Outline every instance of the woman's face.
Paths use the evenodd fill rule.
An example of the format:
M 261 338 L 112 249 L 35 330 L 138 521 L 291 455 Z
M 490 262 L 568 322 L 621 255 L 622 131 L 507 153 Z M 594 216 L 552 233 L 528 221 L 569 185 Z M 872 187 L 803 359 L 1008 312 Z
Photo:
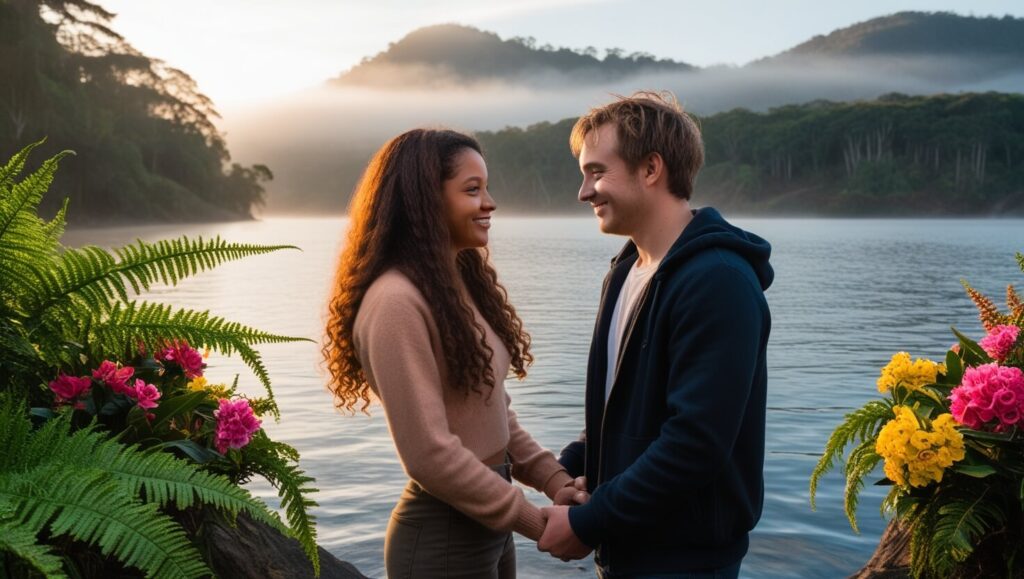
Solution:
M 496 206 L 487 189 L 487 168 L 482 156 L 474 150 L 466 148 L 456 156 L 453 177 L 443 182 L 443 195 L 447 222 L 455 251 L 486 246 L 488 242 L 488 231 L 490 227 L 490 216 Z

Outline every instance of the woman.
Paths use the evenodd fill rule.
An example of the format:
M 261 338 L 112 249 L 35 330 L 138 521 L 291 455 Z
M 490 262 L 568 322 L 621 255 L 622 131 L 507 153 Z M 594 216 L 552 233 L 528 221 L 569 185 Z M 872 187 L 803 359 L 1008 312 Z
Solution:
M 375 155 L 358 186 L 350 212 L 350 230 L 330 302 L 325 354 L 337 406 L 351 412 L 358 404 L 365 412 L 373 395 L 380 399 L 402 464 L 411 479 L 392 513 L 384 546 L 388 577 L 515 577 L 515 557 L 512 530 L 537 541 L 545 527 L 541 513 L 511 482 L 512 477 L 553 497 L 573 483 L 566 471 L 519 426 L 502 383 L 510 369 L 521 379 L 531 361 L 530 340 L 488 260 L 486 246 L 494 202 L 487 189 L 487 169 L 475 139 L 453 131 L 414 129 L 391 140 Z

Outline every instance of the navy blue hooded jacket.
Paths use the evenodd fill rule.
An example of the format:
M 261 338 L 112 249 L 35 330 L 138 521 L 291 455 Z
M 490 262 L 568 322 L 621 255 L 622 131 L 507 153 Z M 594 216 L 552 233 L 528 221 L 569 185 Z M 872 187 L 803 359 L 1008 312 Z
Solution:
M 762 510 L 766 393 L 766 347 L 770 330 L 770 314 L 763 292 L 772 283 L 773 271 L 768 262 L 771 246 L 761 238 L 729 224 L 712 208 L 699 209 L 660 263 L 625 330 L 613 386 L 606 406 L 605 388 L 610 320 L 624 280 L 637 258 L 636 247 L 630 241 L 615 259 L 605 281 L 587 369 L 584 438 L 565 447 L 559 460 L 573 476 L 586 475 L 592 497 L 587 504 L 569 509 L 569 521 L 577 537 L 597 550 L 597 561 L 614 573 L 667 573 L 720 568 L 740 561 L 748 549 L 748 533 L 758 521 Z

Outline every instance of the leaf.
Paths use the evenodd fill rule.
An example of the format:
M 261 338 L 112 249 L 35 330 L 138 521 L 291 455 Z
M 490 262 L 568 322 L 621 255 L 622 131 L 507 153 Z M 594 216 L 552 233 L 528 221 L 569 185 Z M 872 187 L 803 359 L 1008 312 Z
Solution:
M 962 381 L 964 370 L 963 364 L 960 357 L 954 351 L 948 351 L 946 357 L 946 373 L 942 383 L 958 386 Z
M 950 328 L 959 340 L 964 363 L 968 366 L 978 366 L 991 363 L 992 359 L 988 355 L 977 343 L 958 331 L 954 326 Z
M 201 464 L 222 459 L 222 455 L 190 439 L 165 442 L 155 446 L 154 448 L 163 450 L 168 449 L 179 449 L 196 463 Z
M 208 401 L 207 393 L 202 391 L 196 391 L 182 394 L 161 402 L 157 407 L 152 410 L 152 414 L 155 416 L 150 423 L 152 429 L 157 430 L 173 418 L 180 415 L 190 412 L 204 403 Z
M 953 467 L 954 471 L 965 475 L 980 479 L 985 478 L 997 472 L 995 468 L 986 464 L 972 465 L 958 464 Z

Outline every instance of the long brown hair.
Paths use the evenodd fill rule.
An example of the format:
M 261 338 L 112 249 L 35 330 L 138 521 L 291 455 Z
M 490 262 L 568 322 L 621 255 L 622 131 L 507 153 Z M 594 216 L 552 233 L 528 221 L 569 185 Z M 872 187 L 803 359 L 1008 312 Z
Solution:
M 492 349 L 486 344 L 484 328 L 475 320 L 470 307 L 456 287 L 460 277 L 477 308 L 511 354 L 511 370 L 522 379 L 531 360 L 530 339 L 497 276 L 486 249 L 463 249 L 452 263 L 450 235 L 444 213 L 443 182 L 453 176 L 457 154 L 469 149 L 481 153 L 481 146 L 472 137 L 449 130 L 414 129 L 392 139 L 375 154 L 356 189 L 349 211 L 350 226 L 347 243 L 340 258 L 333 293 L 330 298 L 326 334 L 322 350 L 330 376 L 328 387 L 334 394 L 337 408 L 352 411 L 361 399 L 364 412 L 373 398 L 353 342 L 354 320 L 368 288 L 386 270 L 395 268 L 408 277 L 424 296 L 440 333 L 450 386 L 464 392 L 480 391 L 481 384 L 493 389 L 497 379 L 491 367 Z

